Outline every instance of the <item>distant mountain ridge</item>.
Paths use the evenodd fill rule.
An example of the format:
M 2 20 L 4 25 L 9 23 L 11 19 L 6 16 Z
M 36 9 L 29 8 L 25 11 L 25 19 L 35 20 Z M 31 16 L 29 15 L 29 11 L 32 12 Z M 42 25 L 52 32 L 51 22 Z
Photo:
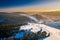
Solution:
M 30 14 L 29 13 L 25 13 L 25 12 L 13 12 L 13 13 L 8 13 L 8 12 L 0 12 L 0 24 L 11 24 L 11 25 L 16 24 L 17 25 L 17 24 L 24 24 L 24 23 L 27 23 L 27 21 L 30 22 L 32 21 L 32 22 L 36 22 L 33 20 L 25 16 L 21 16 L 20 14 L 25 14 L 29 16 L 31 16 L 35 18 L 41 22 L 40 20 L 42 20 L 43 22 L 55 22 L 55 21 L 59 21 L 58 17 L 56 17 L 56 19 L 58 19 L 58 20 L 52 19 L 52 18 L 55 18 L 55 16 L 50 16 L 51 15 L 43 14 L 43 13 L 34 13 L 31 15 L 31 13 Z M 2 21 L 2 20 L 4 20 Z M 49 14 L 49 13 L 48 13 Z M 28 14 L 29 14 L 29 15 Z M 2 19 L 1 19 L 2 18 Z M 48 24 L 47 25 L 48 25 Z M 49 25 L 50 25 L 50 24 Z

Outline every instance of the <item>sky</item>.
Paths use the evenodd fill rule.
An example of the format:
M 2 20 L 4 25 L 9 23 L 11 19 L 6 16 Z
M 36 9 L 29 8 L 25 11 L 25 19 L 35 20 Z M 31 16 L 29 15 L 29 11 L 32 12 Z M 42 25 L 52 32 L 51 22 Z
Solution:
M 39 12 L 52 11 L 60 11 L 60 0 L 0 0 L 0 12 Z

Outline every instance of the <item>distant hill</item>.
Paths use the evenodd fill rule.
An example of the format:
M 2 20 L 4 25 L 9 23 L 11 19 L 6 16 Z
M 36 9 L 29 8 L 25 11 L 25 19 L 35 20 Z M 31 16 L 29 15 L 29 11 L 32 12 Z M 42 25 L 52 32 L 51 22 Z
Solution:
M 30 16 L 37 18 L 38 20 L 43 19 L 45 18 L 41 15 L 39 14 L 34 14 Z
M 36 19 L 40 21 L 40 20 L 45 21 L 49 21 L 53 22 L 56 21 L 51 18 L 49 18 L 51 17 L 43 14 L 34 14 L 30 16 L 37 18 Z
M 40 12 L 40 13 L 48 15 L 56 16 L 60 16 L 60 11 L 52 11 L 50 12 Z
M 54 22 L 50 22 L 46 21 L 44 24 L 54 28 L 60 29 L 60 21 Z

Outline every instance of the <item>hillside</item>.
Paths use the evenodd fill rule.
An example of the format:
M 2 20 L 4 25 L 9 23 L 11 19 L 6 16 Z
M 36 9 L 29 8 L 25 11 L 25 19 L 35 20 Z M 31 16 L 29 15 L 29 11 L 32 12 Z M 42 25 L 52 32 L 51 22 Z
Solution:
M 53 13 L 51 15 L 48 13 L 45 14 L 45 13 L 34 13 L 33 11 L 32 14 L 31 13 L 25 13 L 25 12 L 14 12 L 14 13 L 0 12 L 0 31 L 1 31 L 0 35 L 3 37 L 4 34 L 4 37 L 6 37 L 6 35 L 10 35 L 8 34 L 8 30 L 9 30 L 9 32 L 11 32 L 11 33 L 16 33 L 17 32 L 19 33 L 18 31 L 19 31 L 20 28 L 23 25 L 25 30 L 27 28 L 28 29 L 28 28 L 31 28 L 32 29 L 32 32 L 36 32 L 41 29 L 40 28 L 43 28 L 43 30 L 45 31 L 45 29 L 48 29 L 46 31 L 49 31 L 50 35 L 48 38 L 46 38 L 46 40 L 49 40 L 49 39 L 54 40 L 54 39 L 57 40 L 58 39 L 59 40 L 60 38 L 59 38 L 60 36 L 59 35 L 60 35 L 60 17 L 58 15 L 53 15 Z M 28 23 L 31 23 L 32 25 L 30 25 Z M 24 25 L 26 25 L 26 27 Z M 3 35 L 1 35 L 3 33 Z M 56 20 L 56 19 L 58 19 Z M 29 25 L 27 26 L 27 25 Z M 36 27 L 36 26 L 38 26 Z M 39 27 L 41 27 L 39 28 Z M 5 34 L 6 33 L 6 35 Z M 33 23 L 33 24 L 32 23 Z M 57 29 L 56 29 L 57 28 Z M 2 29 L 3 29 L 3 30 Z M 7 33 L 6 32 L 7 32 Z M 18 35 L 18 34 L 17 34 Z M 20 34 L 19 34 L 20 35 Z M 52 38 L 52 39 L 51 39 Z

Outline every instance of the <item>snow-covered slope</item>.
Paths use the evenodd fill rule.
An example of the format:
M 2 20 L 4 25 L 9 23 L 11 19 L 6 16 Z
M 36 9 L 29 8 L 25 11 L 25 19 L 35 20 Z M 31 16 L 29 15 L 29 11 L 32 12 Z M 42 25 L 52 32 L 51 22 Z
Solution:
M 42 27 L 43 31 L 47 31 L 49 34 L 49 31 L 51 35 L 49 35 L 51 36 L 43 40 L 60 40 L 60 33 L 59 35 L 60 31 L 59 29 L 57 29 L 53 28 L 46 25 L 42 24 L 31 23 L 28 25 L 23 26 L 19 29 L 21 30 L 24 29 L 24 30 L 33 28 L 32 29 L 31 31 L 33 32 L 36 32 L 40 30 Z
M 40 24 L 40 26 L 46 29 L 51 33 L 50 37 L 49 37 L 44 40 L 60 40 L 60 30 L 58 29 L 53 28 L 45 25 L 44 24 Z

